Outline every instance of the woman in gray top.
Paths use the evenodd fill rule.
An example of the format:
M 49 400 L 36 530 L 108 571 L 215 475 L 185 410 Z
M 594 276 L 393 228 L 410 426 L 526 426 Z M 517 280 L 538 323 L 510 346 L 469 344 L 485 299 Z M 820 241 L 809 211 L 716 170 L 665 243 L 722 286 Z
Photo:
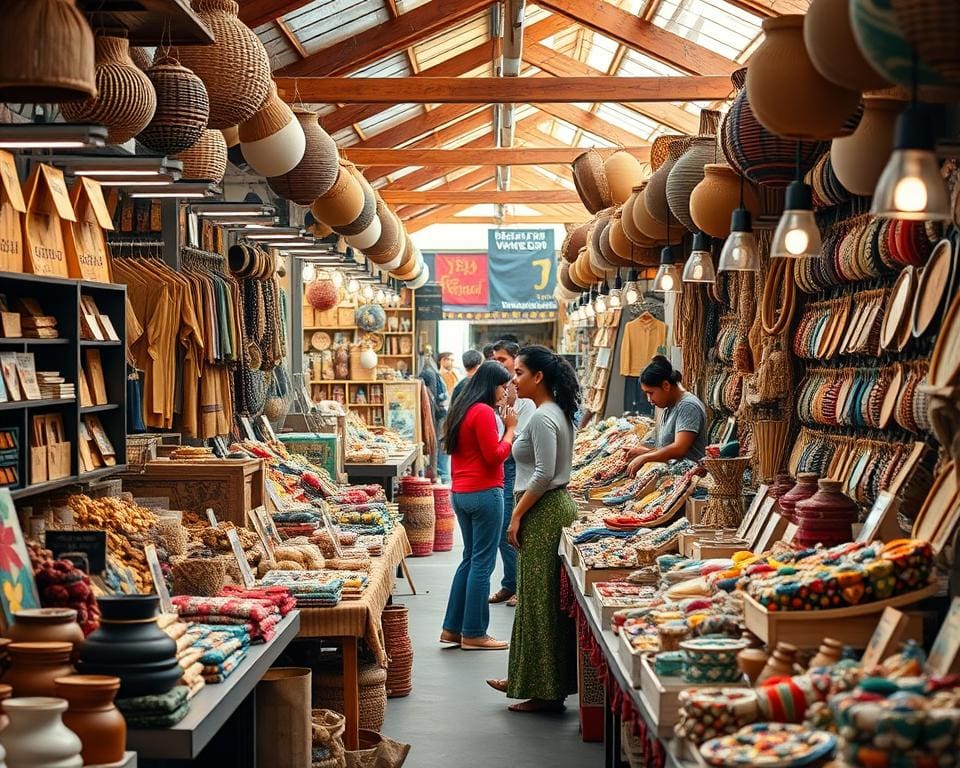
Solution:
M 487 680 L 488 684 L 512 697 L 527 700 L 509 707 L 516 712 L 562 711 L 566 696 L 576 691 L 576 644 L 574 623 L 560 606 L 561 565 L 558 554 L 561 529 L 573 523 L 577 506 L 566 490 L 571 471 L 574 433 L 573 419 L 579 405 L 580 389 L 575 372 L 567 361 L 544 347 L 534 346 L 521 349 L 516 362 L 516 384 L 519 397 L 532 399 L 537 408 L 512 449 L 517 465 L 514 506 L 507 533 L 509 542 L 518 550 L 518 603 L 510 646 L 509 671 L 507 680 Z
M 654 357 L 641 374 L 640 385 L 652 404 L 664 410 L 662 420 L 641 445 L 630 450 L 629 455 L 633 458 L 628 467 L 628 474 L 635 475 L 646 462 L 665 462 L 672 459 L 688 459 L 699 461 L 705 455 L 707 426 L 705 407 L 699 399 L 681 386 L 681 372 L 675 370 L 665 356 L 658 355 Z

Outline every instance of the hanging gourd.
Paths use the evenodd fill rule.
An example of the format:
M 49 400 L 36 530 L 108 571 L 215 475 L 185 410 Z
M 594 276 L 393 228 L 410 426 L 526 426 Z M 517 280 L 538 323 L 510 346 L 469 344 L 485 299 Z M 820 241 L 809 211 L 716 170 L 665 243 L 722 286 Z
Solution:
M 156 109 L 152 119 L 137 137 L 142 144 L 155 152 L 169 156 L 182 152 L 194 145 L 201 138 L 209 117 L 209 102 L 205 86 L 198 76 L 183 66 L 173 56 L 158 54 L 153 64 L 145 70 L 145 74 L 152 84 L 156 94 Z

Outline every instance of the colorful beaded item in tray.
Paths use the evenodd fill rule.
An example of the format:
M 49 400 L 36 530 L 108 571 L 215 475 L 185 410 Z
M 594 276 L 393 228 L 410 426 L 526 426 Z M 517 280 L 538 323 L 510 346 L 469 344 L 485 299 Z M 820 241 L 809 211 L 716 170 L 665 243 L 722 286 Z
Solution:
M 831 756 L 836 751 L 837 737 L 825 731 L 812 730 L 800 725 L 772 723 L 757 723 L 743 728 L 735 734 L 710 740 L 700 747 L 700 753 L 710 765 L 731 768 L 738 766 L 756 766 L 766 768 L 798 768 Z

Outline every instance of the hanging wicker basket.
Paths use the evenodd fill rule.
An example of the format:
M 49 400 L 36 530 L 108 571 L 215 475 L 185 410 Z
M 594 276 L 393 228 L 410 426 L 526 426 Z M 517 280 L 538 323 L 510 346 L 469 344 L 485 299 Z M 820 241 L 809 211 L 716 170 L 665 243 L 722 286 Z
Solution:
M 697 231 L 697 226 L 690 214 L 690 196 L 696 186 L 704 179 L 705 173 L 704 166 L 717 161 L 720 153 L 714 136 L 694 138 L 686 152 L 678 159 L 669 173 L 666 185 L 666 195 L 671 212 L 688 230 Z
M 85 18 L 76 7 L 75 0 L 8 0 L 3 7 L 3 22 L 0 26 L 0 102 L 31 103 L 61 103 L 89 99 L 97 95 L 93 33 Z
M 573 177 L 576 189 L 581 200 L 589 212 L 594 214 L 612 204 L 611 193 L 602 157 L 596 150 L 591 149 L 576 158 L 573 163 Z
M 366 201 L 363 188 L 355 177 L 345 165 L 341 164 L 336 180 L 330 189 L 324 194 L 317 197 L 311 205 L 311 211 L 316 219 L 332 227 L 338 227 L 347 225 L 354 221 L 362 213 Z
M 178 52 L 179 62 L 199 76 L 206 86 L 210 103 L 209 128 L 223 129 L 238 125 L 253 117 L 265 102 L 271 80 L 269 58 L 259 38 L 237 18 L 238 4 L 232 0 L 193 0 L 193 9 L 214 35 L 215 41 L 212 45 L 181 47 Z
M 377 241 L 372 245 L 364 249 L 364 254 L 372 261 L 377 264 L 385 263 L 385 258 L 397 245 L 401 236 L 400 226 L 395 216 L 383 201 L 378 197 L 376 203 L 376 216 L 380 220 L 381 230 Z
M 376 197 L 371 187 L 368 185 L 361 184 L 361 188 L 363 192 L 363 206 L 358 216 L 347 225 L 337 226 L 332 227 L 333 231 L 340 235 L 347 237 L 358 235 L 368 228 L 374 220 L 376 213 Z
M 283 175 L 293 170 L 303 158 L 306 147 L 305 132 L 290 107 L 279 96 L 275 85 L 271 80 L 268 97 L 261 108 L 248 120 L 240 123 L 238 127 L 243 157 L 253 170 L 266 177 Z
M 268 184 L 275 193 L 300 205 L 308 206 L 318 197 L 328 192 L 336 180 L 339 169 L 339 159 L 337 147 L 332 138 L 320 127 L 318 115 L 314 112 L 303 108 L 295 108 L 293 112 L 301 126 L 306 140 L 306 147 L 302 158 L 298 165 L 288 173 L 267 178 Z
M 150 149 L 165 155 L 174 155 L 189 149 L 201 138 L 209 117 L 209 101 L 204 83 L 192 72 L 183 66 L 173 57 L 160 55 L 145 72 L 156 92 L 157 107 L 152 120 L 138 136 L 138 140 Z
M 112 34 L 97 34 L 95 45 L 97 95 L 91 99 L 61 103 L 61 110 L 66 120 L 72 122 L 101 124 L 107 128 L 109 143 L 123 143 L 137 135 L 150 123 L 156 108 L 156 94 L 149 78 L 132 61 L 129 51 L 129 42 L 126 37 Z
M 193 146 L 181 153 L 175 155 L 174 159 L 182 161 L 183 165 L 182 179 L 190 180 L 203 180 L 221 183 L 225 174 L 227 163 L 227 148 L 223 135 L 219 130 L 207 129 Z

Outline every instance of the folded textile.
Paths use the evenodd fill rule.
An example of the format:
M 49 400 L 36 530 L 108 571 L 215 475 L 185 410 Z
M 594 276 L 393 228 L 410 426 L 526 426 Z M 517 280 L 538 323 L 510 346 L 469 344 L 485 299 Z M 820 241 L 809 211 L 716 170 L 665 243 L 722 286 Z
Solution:
M 188 699 L 192 699 L 207 683 L 201 675 L 194 680 L 190 686 L 188 697 Z
M 206 667 L 224 663 L 229 657 L 237 651 L 242 649 L 246 646 L 238 639 L 232 638 L 204 651 L 201 658 L 202 664 Z
M 281 616 L 285 616 L 296 607 L 296 603 L 286 586 L 263 586 L 252 589 L 247 589 L 238 585 L 226 585 L 220 591 L 219 596 L 247 599 L 264 600 L 276 606 L 279 610 Z
M 279 615 L 279 609 L 268 602 L 257 600 L 246 600 L 233 597 L 203 597 L 182 595 L 172 598 L 182 617 L 223 616 L 234 617 L 254 621 L 259 621 L 273 614 Z
M 202 658 L 204 651 L 200 648 L 190 648 L 182 655 L 178 657 L 178 662 L 182 669 L 188 669 Z
M 246 650 L 242 649 L 232 654 L 221 663 L 209 665 L 205 665 L 203 671 L 203 677 L 206 682 L 214 684 L 223 682 L 242 662 L 246 655 Z
M 248 634 L 251 643 L 266 642 L 273 638 L 280 620 L 279 614 L 275 614 L 259 622 L 249 622 L 238 618 L 226 616 L 205 616 L 197 618 L 211 625 L 221 625 L 225 628 L 230 626 L 240 628 Z
M 633 529 L 626 531 L 617 531 L 609 529 L 605 527 L 586 529 L 574 538 L 574 543 L 579 544 L 596 541 L 607 538 L 627 539 L 636 534 L 637 530 Z
M 189 703 L 185 700 L 184 704 L 174 712 L 153 714 L 145 712 L 124 713 L 128 728 L 170 728 L 185 718 L 189 711 Z M 188 689 L 183 688 L 188 693 L 184 695 L 188 699 L 190 695 Z
M 183 686 L 176 686 L 166 693 L 116 699 L 115 704 L 124 714 L 145 714 L 149 715 L 174 713 L 187 702 L 188 689 Z
M 236 643 L 238 647 L 246 647 L 250 642 L 250 634 L 245 626 L 224 625 L 208 627 L 202 637 L 198 637 L 193 647 L 203 652 L 223 646 L 229 643 Z
M 179 621 L 179 616 L 177 621 L 163 628 L 164 631 L 167 636 L 176 641 L 182 637 L 186 632 L 188 628 L 187 624 L 185 622 Z
M 212 633 L 219 633 L 234 636 L 246 642 L 249 642 L 249 634 L 244 623 L 232 624 L 223 623 L 219 624 L 204 624 L 202 621 L 191 625 L 191 629 L 202 630 L 204 637 Z

